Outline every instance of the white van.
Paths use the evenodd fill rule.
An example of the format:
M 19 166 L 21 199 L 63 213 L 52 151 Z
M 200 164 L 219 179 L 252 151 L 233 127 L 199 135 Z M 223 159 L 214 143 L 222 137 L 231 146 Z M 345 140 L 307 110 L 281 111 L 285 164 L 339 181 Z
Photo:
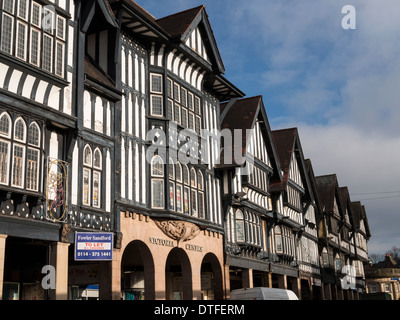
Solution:
M 259 287 L 254 288 L 248 288 L 233 290 L 230 295 L 230 300 L 299 300 L 295 293 L 293 291 L 284 289 L 273 288 Z

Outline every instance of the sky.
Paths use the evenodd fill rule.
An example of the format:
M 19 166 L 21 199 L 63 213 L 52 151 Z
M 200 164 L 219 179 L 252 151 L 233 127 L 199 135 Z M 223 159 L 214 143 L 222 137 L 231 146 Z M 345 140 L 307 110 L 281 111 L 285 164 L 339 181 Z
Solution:
M 394 246 L 400 247 L 400 96 L 400 0 L 302 0 L 286 0 L 282 1 L 266 0 L 161 0 L 137 0 L 136 2 L 158 18 L 204 4 L 226 69 L 225 77 L 248 96 L 262 95 L 272 130 L 297 127 L 305 157 L 310 158 L 316 175 L 337 174 L 339 186 L 348 186 L 352 201 L 360 201 L 365 205 L 372 237 L 368 244 L 370 254 L 384 254 Z M 343 29 L 342 20 L 348 22 L 348 12 L 342 13 L 342 7 L 352 5 L 355 10 L 355 29 Z

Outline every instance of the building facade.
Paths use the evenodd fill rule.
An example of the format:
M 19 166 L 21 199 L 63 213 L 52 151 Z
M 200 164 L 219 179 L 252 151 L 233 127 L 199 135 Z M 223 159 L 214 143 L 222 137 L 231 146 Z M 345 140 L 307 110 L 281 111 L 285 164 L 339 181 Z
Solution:
M 364 207 L 350 201 L 347 189 L 340 189 L 335 178 L 314 177 L 310 161 L 305 160 L 297 129 L 271 131 L 261 96 L 244 98 L 245 94 L 224 77 L 225 69 L 204 5 L 158 19 L 131 0 L 3 0 L 0 6 L 0 299 L 79 299 L 174 300 L 227 299 L 232 289 L 257 286 L 279 287 L 293 290 L 301 299 L 353 299 L 354 295 L 341 293 L 338 287 L 343 276 L 339 267 L 352 264 L 357 272 L 357 286 L 361 291 L 365 287 L 363 265 L 368 258 L 367 245 L 370 235 Z M 79 231 L 91 234 L 103 232 L 113 235 L 112 261 L 81 261 L 75 257 L 76 235 Z M 54 267 L 56 282 L 54 288 L 47 289 L 41 281 L 50 267 Z
M 387 254 L 384 261 L 379 262 L 375 264 L 366 265 L 365 271 L 366 279 L 366 291 L 367 295 L 364 297 L 381 297 L 378 299 L 382 299 L 382 294 L 390 295 L 389 296 L 391 300 L 400 300 L 400 271 L 398 261 L 398 259 L 394 259 L 388 254 Z
M 224 230 L 221 201 L 221 180 L 214 168 L 218 142 L 214 137 L 219 131 L 219 102 L 244 95 L 223 77 L 224 68 L 205 9 L 201 6 L 160 19 L 156 19 L 131 1 L 110 1 L 114 15 L 120 17 L 121 43 L 121 80 L 122 98 L 120 114 L 116 119 L 119 135 L 116 150 L 117 181 L 115 186 L 117 195 L 115 211 L 119 222 L 118 232 L 122 240 L 115 254 L 112 270 L 112 286 L 115 298 L 162 299 L 223 299 L 225 295 L 223 253 Z

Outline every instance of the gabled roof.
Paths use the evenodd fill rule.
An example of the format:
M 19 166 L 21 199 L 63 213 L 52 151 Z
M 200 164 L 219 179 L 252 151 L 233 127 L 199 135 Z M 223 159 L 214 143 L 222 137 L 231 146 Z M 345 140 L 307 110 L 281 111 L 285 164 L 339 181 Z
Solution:
M 104 26 L 105 24 L 109 24 L 111 26 L 115 28 L 119 28 L 118 24 L 108 1 L 109 0 L 90 0 L 92 1 L 87 1 L 83 3 L 82 14 L 81 28 L 83 32 L 86 32 L 92 22 L 93 17 L 96 15 L 97 19 L 96 24 L 100 23 Z M 97 9 L 100 9 L 101 15 L 102 20 L 99 20 L 97 15 L 98 13 Z
M 304 160 L 304 157 L 298 132 L 298 128 L 287 128 L 289 129 L 276 130 L 272 131 L 272 135 L 275 146 L 277 152 L 281 170 L 283 171 L 283 179 L 281 183 L 277 184 L 271 184 L 271 191 L 281 191 L 285 190 L 288 182 L 289 176 L 289 172 L 293 153 L 298 153 L 300 162 L 299 164 L 299 168 L 305 191 L 306 195 L 312 199 L 312 192 L 310 192 L 310 184 Z
M 263 102 L 262 96 L 256 96 L 252 97 L 239 99 L 234 99 L 229 102 L 221 103 L 220 108 L 220 112 L 221 130 L 228 129 L 232 131 L 239 128 L 242 132 L 242 140 L 241 142 L 242 156 L 244 156 L 247 148 L 247 137 L 246 130 L 252 130 L 258 118 L 263 122 L 262 127 L 262 131 L 263 137 L 274 172 L 272 181 L 280 182 L 282 178 L 279 166 L 279 162 L 273 142 L 269 123 Z M 237 163 L 236 159 L 228 159 L 232 161 L 225 161 L 224 157 L 225 153 L 221 149 L 221 159 L 219 168 L 233 166 Z M 234 157 L 234 148 L 237 147 L 233 138 L 232 153 L 227 152 Z M 224 165 L 225 162 L 229 162 L 234 163 L 231 165 Z M 229 146 L 225 146 L 229 151 Z
M 312 161 L 309 159 L 305 159 L 305 165 L 309 181 L 310 185 L 310 189 L 312 193 L 312 197 L 315 201 L 317 211 L 319 212 L 315 214 L 317 214 L 320 215 L 321 211 L 320 201 L 319 196 L 317 191 L 317 187 L 316 183 L 315 176 L 312 164 Z
M 350 223 L 351 225 L 352 223 L 352 212 L 350 196 L 349 194 L 348 187 L 340 187 L 339 190 L 339 195 L 341 207 L 344 216 L 347 208 L 347 213 L 349 217 Z M 345 217 L 346 216 L 342 217 L 345 218 Z
M 322 216 L 321 201 L 320 203 L 319 195 L 317 189 L 316 179 L 313 168 L 311 159 L 306 159 L 305 162 L 309 180 L 310 182 L 310 188 L 312 191 L 316 206 L 316 211 L 315 211 L 317 223 L 318 225 L 318 237 L 322 238 L 326 236 L 327 232 L 323 217 Z
M 225 68 L 211 27 L 204 5 L 203 5 L 180 12 L 161 18 L 156 21 L 159 26 L 169 34 L 172 40 L 176 39 L 184 44 L 186 40 L 194 29 L 200 26 L 201 33 L 209 56 L 215 68 L 222 74 L 225 72 Z
M 353 221 L 355 229 L 359 229 L 361 225 L 361 221 L 365 222 L 364 223 L 367 238 L 369 239 L 371 236 L 368 220 L 366 214 L 365 207 L 361 204 L 362 203 L 358 201 L 356 202 L 351 202 Z
M 202 5 L 197 7 L 173 14 L 156 20 L 159 25 L 172 37 L 181 37 L 186 34 L 195 19 L 205 7 Z
M 338 185 L 337 178 L 336 174 L 330 174 L 332 175 L 319 176 L 315 178 L 316 183 L 318 192 L 319 198 L 321 202 L 321 207 L 324 212 L 333 212 L 334 208 L 334 200 L 336 195 L 338 195 Z M 336 199 L 339 201 L 341 199 Z

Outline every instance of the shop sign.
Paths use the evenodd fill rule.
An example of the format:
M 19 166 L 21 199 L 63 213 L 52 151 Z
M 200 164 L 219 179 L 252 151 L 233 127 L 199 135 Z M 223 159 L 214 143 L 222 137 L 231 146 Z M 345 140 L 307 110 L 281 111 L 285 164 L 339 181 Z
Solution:
M 113 233 L 84 233 L 76 232 L 75 241 L 75 261 L 112 261 L 113 251 Z
M 322 286 L 322 282 L 321 279 L 314 279 L 313 277 L 313 285 L 316 286 Z
M 198 252 L 202 252 L 204 251 L 203 247 L 197 245 L 187 244 L 185 246 L 186 250 Z

